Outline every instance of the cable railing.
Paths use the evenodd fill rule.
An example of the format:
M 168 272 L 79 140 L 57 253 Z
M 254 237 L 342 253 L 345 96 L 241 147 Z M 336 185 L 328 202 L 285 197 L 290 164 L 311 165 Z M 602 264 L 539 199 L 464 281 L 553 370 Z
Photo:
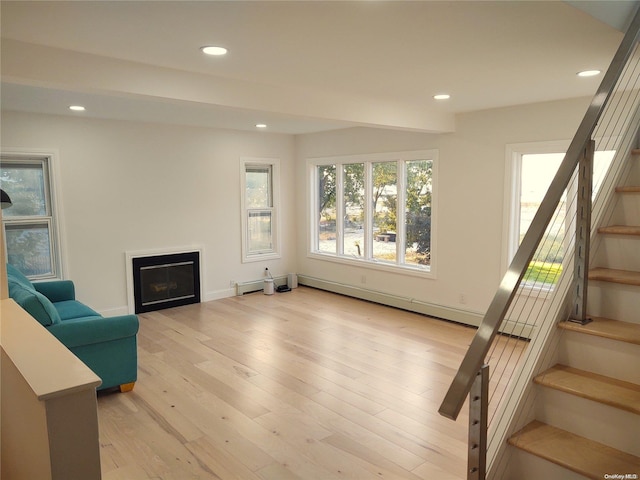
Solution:
M 560 320 L 568 319 L 581 323 L 589 322 L 586 313 L 589 251 L 592 219 L 594 224 L 604 215 L 608 198 L 622 172 L 629 152 L 636 141 L 636 134 L 640 120 L 640 53 L 637 47 L 640 34 L 640 12 L 637 11 L 576 133 L 552 182 L 515 254 L 439 409 L 440 414 L 455 421 L 469 395 L 469 479 L 484 479 L 487 467 L 486 458 L 488 448 L 494 454 L 498 451 L 519 403 L 526 400 L 535 368 L 550 347 L 547 341 L 554 325 Z
M 532 386 L 532 379 L 557 362 L 560 343 L 566 331 L 556 328 L 558 322 L 575 316 L 576 283 L 573 269 L 567 268 L 559 276 L 553 290 L 534 295 L 536 299 L 544 301 L 549 307 L 544 310 L 528 316 L 528 321 L 536 325 L 523 350 L 507 359 L 518 374 L 507 378 L 496 375 L 491 376 L 492 392 L 496 389 L 493 385 L 509 383 L 509 388 L 498 391 L 490 401 L 497 405 L 488 404 L 493 415 L 489 419 L 488 457 L 492 459 L 491 466 L 492 478 L 504 478 L 500 474 L 508 468 L 509 458 L 505 440 L 512 432 L 521 428 L 535 416 L 533 407 L 540 391 Z M 615 188 L 627 176 L 632 164 L 629 160 L 631 150 L 638 147 L 638 131 L 640 125 L 640 62 L 636 57 L 624 75 L 636 77 L 630 94 L 613 99 L 611 104 L 620 108 L 624 106 L 623 113 L 614 120 L 604 118 L 593 133 L 596 140 L 596 159 L 598 152 L 615 153 L 594 175 L 593 204 L 593 225 L 608 223 L 615 202 L 611 202 Z M 574 255 L 576 235 L 576 213 L 566 219 L 567 231 L 562 237 L 571 250 L 565 256 L 565 264 L 571 266 Z M 523 300 L 518 296 L 521 310 L 530 311 L 530 306 L 522 305 Z M 608 135 L 607 132 L 623 129 L 616 135 Z M 501 351 L 498 347 L 492 346 L 492 351 Z

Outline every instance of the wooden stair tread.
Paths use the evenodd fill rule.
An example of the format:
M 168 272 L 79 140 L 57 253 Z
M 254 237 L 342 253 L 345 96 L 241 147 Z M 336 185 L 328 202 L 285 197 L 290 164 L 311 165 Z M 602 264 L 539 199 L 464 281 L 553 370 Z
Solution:
M 640 226 L 613 225 L 611 226 L 607 226 L 598 228 L 598 233 L 605 234 L 630 235 L 640 236 Z
M 636 148 L 638 149 L 632 149 L 631 152 L 632 155 L 640 155 L 640 148 Z
M 620 187 L 616 187 L 615 191 L 618 193 L 640 193 L 640 186 L 618 186 Z
M 640 286 L 640 272 L 622 270 L 603 268 L 594 268 L 589 271 L 588 278 L 591 280 L 597 280 L 610 282 L 623 284 Z
M 584 325 L 577 323 L 566 321 L 560 322 L 558 326 L 563 329 L 601 337 L 625 342 L 640 345 L 640 324 L 626 322 L 599 317 L 591 317 L 592 321 Z
M 534 382 L 541 385 L 617 408 L 640 415 L 640 386 L 632 383 L 558 364 L 535 377 Z
M 594 480 L 602 480 L 608 474 L 620 473 L 624 474 L 629 473 L 634 474 L 640 471 L 640 458 L 630 454 L 543 423 L 538 421 L 534 421 L 509 438 L 509 444 Z

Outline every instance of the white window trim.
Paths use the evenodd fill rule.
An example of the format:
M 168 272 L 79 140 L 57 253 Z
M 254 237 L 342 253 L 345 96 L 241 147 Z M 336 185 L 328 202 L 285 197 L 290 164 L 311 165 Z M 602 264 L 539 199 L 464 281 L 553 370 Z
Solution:
M 307 234 L 307 257 L 314 259 L 396 273 L 433 279 L 437 278 L 437 233 L 438 199 L 438 159 L 439 151 L 435 149 L 395 152 L 309 158 L 307 160 Z M 339 255 L 343 248 L 340 241 L 337 245 L 338 253 L 334 254 L 323 253 L 318 251 L 315 220 L 318 207 L 316 191 L 317 179 L 317 166 L 324 165 L 355 163 L 400 162 L 425 159 L 432 160 L 431 239 L 431 258 L 429 267 L 418 266 L 403 264 L 394 264 L 373 259 L 357 259 Z M 367 232 L 371 230 L 373 220 L 370 202 L 365 202 L 365 228 Z M 370 198 L 371 194 L 370 189 L 372 182 L 372 168 L 365 168 L 365 198 Z M 364 249 L 371 257 L 373 246 L 365 235 Z M 338 182 L 343 182 L 343 172 L 339 168 L 336 173 Z M 398 186 L 405 183 L 404 175 L 398 175 Z M 336 209 L 340 211 L 342 200 L 338 194 Z M 342 227 L 341 222 L 336 222 L 337 233 Z M 404 224 L 399 228 L 404 232 Z M 402 232 L 396 232 L 399 236 Z
M 504 245 L 502 259 L 502 273 L 506 272 L 516 252 L 519 244 L 521 181 L 522 155 L 549 154 L 566 152 L 570 144 L 570 140 L 557 140 L 555 141 L 548 141 L 508 144 L 506 148 L 505 189 L 505 211 L 503 227 L 503 239 Z M 536 285 L 523 288 L 520 293 L 527 296 L 538 296 L 542 292 L 549 292 L 554 287 Z M 569 251 L 572 245 L 565 245 L 565 251 Z M 570 189 L 575 187 L 575 182 L 570 182 Z M 572 193 L 568 191 L 568 196 L 571 197 Z M 567 265 L 563 263 L 563 268 L 567 268 Z M 571 228 L 571 224 L 564 227 Z
M 66 237 L 63 226 L 65 225 L 62 204 L 62 194 L 59 185 L 60 173 L 58 160 L 59 156 L 57 149 L 45 148 L 47 149 L 12 147 L 3 147 L 0 153 L 0 155 L 22 159 L 26 161 L 31 160 L 39 160 L 46 159 L 48 164 L 48 182 L 45 182 L 45 188 L 48 188 L 52 213 L 50 222 L 50 241 L 52 245 L 53 262 L 55 271 L 55 275 L 46 278 L 47 280 L 56 279 L 64 279 L 67 271 L 67 260 Z M 7 262 L 6 258 L 1 261 Z M 24 223 L 34 223 L 28 221 Z
M 280 160 L 276 158 L 252 157 L 240 157 L 240 164 L 241 219 L 242 257 L 242 263 L 245 263 L 277 259 L 281 258 L 280 235 Z M 261 252 L 249 253 L 248 228 L 248 211 L 246 207 L 246 169 L 247 165 L 263 165 L 271 167 L 272 195 L 272 210 L 273 214 L 272 219 L 272 242 L 273 246 L 272 250 Z
M 506 148 L 505 179 L 504 195 L 503 238 L 502 272 L 505 273 L 518 247 L 519 231 L 515 228 L 520 224 L 521 171 L 522 161 L 522 154 L 546 154 L 562 152 L 566 152 L 570 144 L 570 140 L 558 140 L 556 141 L 548 141 L 508 144 Z
M 568 150 L 571 140 L 557 140 L 555 141 L 547 141 L 511 144 L 506 145 L 505 186 L 504 207 L 502 273 L 506 272 L 511 261 L 518 247 L 520 218 L 521 176 L 522 156 L 530 154 L 546 154 L 564 152 Z M 619 145 L 620 137 L 603 137 L 596 140 L 596 146 L 608 148 Z M 569 184 L 567 198 L 575 198 L 577 186 L 576 176 Z M 594 194 L 600 194 L 604 178 L 596 178 L 594 173 Z M 532 287 L 522 291 L 530 294 L 541 290 L 548 291 L 546 287 Z M 565 244 L 565 251 L 570 252 L 573 247 L 573 241 L 569 235 Z M 570 219 L 570 223 L 566 226 L 567 230 L 575 229 L 575 221 Z M 569 268 L 565 263 L 562 268 Z

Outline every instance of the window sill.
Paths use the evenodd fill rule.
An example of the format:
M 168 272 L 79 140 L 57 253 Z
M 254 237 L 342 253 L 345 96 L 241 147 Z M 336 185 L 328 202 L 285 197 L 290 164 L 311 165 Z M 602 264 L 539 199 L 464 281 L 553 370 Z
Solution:
M 423 267 L 419 266 L 398 265 L 380 261 L 362 259 L 354 257 L 338 256 L 330 254 L 326 254 L 319 252 L 308 252 L 307 257 L 315 260 L 326 261 L 346 265 L 399 274 L 431 279 L 436 279 L 435 270 L 430 266 Z
M 259 254 L 261 253 L 253 254 L 248 256 L 244 256 L 241 263 L 247 263 L 263 261 L 268 260 L 272 260 L 281 259 L 281 255 L 278 253 L 269 252 L 271 253 L 267 253 Z

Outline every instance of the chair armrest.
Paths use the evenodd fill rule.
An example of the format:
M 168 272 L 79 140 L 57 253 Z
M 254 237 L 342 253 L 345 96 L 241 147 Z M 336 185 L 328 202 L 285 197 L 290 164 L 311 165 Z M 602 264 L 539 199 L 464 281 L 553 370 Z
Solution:
M 37 282 L 33 284 L 34 288 L 54 303 L 62 301 L 75 300 L 75 288 L 73 282 L 70 280 L 56 280 L 58 281 Z
M 58 324 L 52 325 L 48 329 L 59 341 L 69 348 L 106 342 L 136 336 L 139 326 L 138 316 L 134 315 L 122 315 L 124 316 L 106 317 L 91 317 L 65 320 Z

